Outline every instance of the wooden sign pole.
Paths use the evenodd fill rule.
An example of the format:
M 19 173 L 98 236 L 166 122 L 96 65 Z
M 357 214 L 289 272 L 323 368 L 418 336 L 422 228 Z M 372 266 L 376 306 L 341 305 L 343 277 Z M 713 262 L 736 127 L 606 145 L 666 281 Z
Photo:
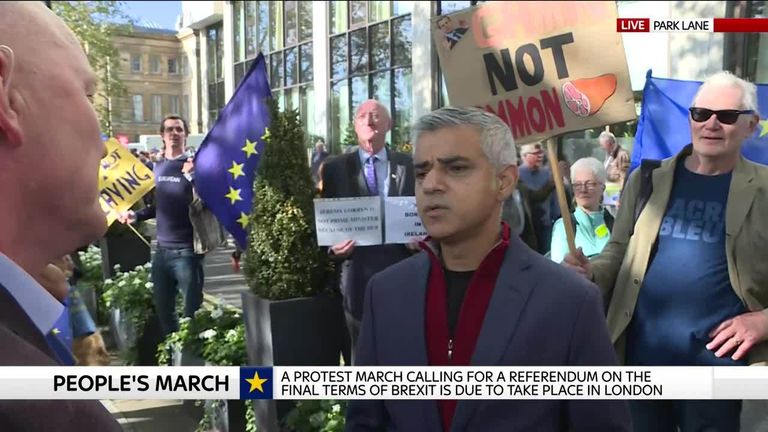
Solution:
M 548 157 L 551 167 L 553 178 L 555 185 L 558 201 L 566 234 L 567 242 L 571 253 L 576 253 L 575 238 L 575 233 L 572 220 L 569 216 L 570 212 L 570 208 L 568 204 L 565 191 L 565 187 L 558 163 L 557 152 L 557 145 L 556 138 L 547 138 Z

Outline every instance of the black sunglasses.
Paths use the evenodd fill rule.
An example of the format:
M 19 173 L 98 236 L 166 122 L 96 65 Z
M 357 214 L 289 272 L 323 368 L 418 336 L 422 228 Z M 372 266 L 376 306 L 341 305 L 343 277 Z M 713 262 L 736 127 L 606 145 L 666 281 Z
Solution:
M 689 109 L 692 120 L 696 122 L 705 122 L 710 119 L 713 114 L 716 115 L 717 120 L 721 123 L 730 125 L 736 122 L 741 114 L 754 114 L 754 110 L 712 110 L 704 108 L 692 107 Z

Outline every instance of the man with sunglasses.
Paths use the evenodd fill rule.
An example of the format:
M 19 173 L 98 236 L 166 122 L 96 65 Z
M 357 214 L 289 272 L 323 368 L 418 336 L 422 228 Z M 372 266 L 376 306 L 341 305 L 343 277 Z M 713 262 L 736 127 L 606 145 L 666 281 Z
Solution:
M 652 193 L 635 224 L 635 207 L 641 184 L 639 169 L 630 176 L 610 241 L 601 254 L 591 262 L 579 251 L 566 257 L 565 264 L 598 283 L 609 305 L 607 320 L 619 357 L 629 366 L 724 366 L 768 363 L 768 269 L 763 251 L 768 240 L 768 227 L 765 217 L 768 212 L 768 168 L 746 160 L 741 154 L 742 143 L 755 132 L 759 120 L 755 86 L 727 72 L 720 72 L 705 81 L 698 91 L 689 110 L 692 142 L 674 157 L 664 160 L 652 175 Z M 739 431 L 741 401 L 645 401 L 631 402 L 635 431 L 687 431 L 716 430 L 720 432 Z

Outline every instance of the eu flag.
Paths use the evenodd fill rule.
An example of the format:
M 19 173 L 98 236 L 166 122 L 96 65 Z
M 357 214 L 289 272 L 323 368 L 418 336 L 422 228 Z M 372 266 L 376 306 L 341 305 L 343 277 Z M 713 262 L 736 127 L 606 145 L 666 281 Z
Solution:
M 240 367 L 240 400 L 257 399 L 273 399 L 273 369 L 270 367 Z
M 271 95 L 267 77 L 264 56 L 259 54 L 226 106 L 222 110 L 218 119 L 203 141 L 195 158 L 195 188 L 199 196 L 220 222 L 233 236 L 242 248 L 246 247 L 246 229 L 253 199 L 253 184 L 260 157 L 264 147 L 263 136 L 270 121 L 267 100 Z
M 638 124 L 631 162 L 631 170 L 639 166 L 642 159 L 664 159 L 677 154 L 683 147 L 691 142 L 688 107 L 692 106 L 693 99 L 702 82 L 657 78 L 653 77 L 650 69 L 646 76 L 641 113 Z M 748 160 L 768 165 L 768 120 L 761 120 L 755 134 L 742 144 L 742 153 Z M 768 110 L 768 85 L 757 85 L 758 111 Z

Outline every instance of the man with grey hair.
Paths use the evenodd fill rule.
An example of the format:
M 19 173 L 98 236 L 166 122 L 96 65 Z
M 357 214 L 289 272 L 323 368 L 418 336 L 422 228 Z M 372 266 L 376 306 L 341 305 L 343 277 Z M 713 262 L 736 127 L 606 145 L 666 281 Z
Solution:
M 98 176 L 99 164 L 106 150 L 100 136 L 99 123 L 91 101 L 97 90 L 97 80 L 75 35 L 41 2 L 0 2 L 0 362 L 0 366 L 36 366 L 57 367 L 73 363 L 72 355 L 56 327 L 68 313 L 60 302 L 34 279 L 48 264 L 103 235 L 106 230 L 106 219 L 99 203 Z M 0 402 L 0 431 L 121 431 L 120 426 L 98 401 L 72 400 L 8 400 Z
M 638 169 L 629 177 L 610 241 L 601 254 L 591 262 L 580 251 L 566 257 L 564 263 L 598 284 L 609 302 L 607 320 L 618 355 L 625 364 L 640 366 L 730 366 L 768 363 L 768 276 L 765 243 L 768 238 L 768 188 L 768 168 L 748 161 L 741 154 L 742 143 L 755 132 L 759 120 L 755 86 L 727 72 L 720 72 L 707 79 L 699 89 L 689 109 L 692 142 L 676 155 L 663 161 L 652 173 L 653 190 L 644 208 L 635 209 L 642 184 Z M 740 431 L 741 401 L 646 401 L 631 402 L 635 431 L 694 430 Z
M 521 146 L 520 152 L 522 160 L 519 170 L 519 181 L 526 189 L 532 191 L 550 189 L 546 185 L 554 185 L 552 178 L 552 170 L 548 167 L 543 166 L 544 152 L 541 143 L 532 143 Z M 550 248 L 553 221 L 560 217 L 556 195 L 551 192 L 530 202 L 533 229 L 536 239 L 537 251 L 543 254 L 547 253 Z
M 617 361 L 609 339 L 598 289 L 591 284 L 526 247 L 501 220 L 502 203 L 511 195 L 517 181 L 516 155 L 511 130 L 496 116 L 478 109 L 446 107 L 421 117 L 413 129 L 417 209 L 429 236 L 421 245 L 422 252 L 375 275 L 367 286 L 362 326 L 357 355 L 358 366 L 615 366 Z M 385 430 L 422 431 L 454 430 L 501 431 L 564 431 L 569 430 L 630 431 L 629 413 L 625 402 L 604 400 L 530 401 L 490 399 L 476 400 L 349 401 L 346 427 L 348 431 Z
M 628 152 L 622 148 L 616 141 L 615 135 L 608 131 L 603 131 L 599 136 L 598 140 L 601 148 L 605 151 L 606 156 L 604 165 L 607 173 L 607 182 L 616 183 L 623 185 L 630 165 L 630 156 Z
M 376 100 L 367 100 L 356 109 L 354 126 L 358 141 L 358 150 L 325 160 L 322 172 L 323 185 L 322 196 L 327 198 L 378 196 L 382 198 L 389 196 L 414 196 L 414 176 L 411 156 L 390 150 L 385 145 L 386 134 L 391 128 L 391 118 L 386 107 Z M 406 245 L 395 244 L 368 246 L 356 246 L 354 241 L 350 239 L 330 247 L 329 253 L 336 266 L 344 301 L 344 307 L 350 339 L 351 353 L 345 353 L 350 363 L 354 364 L 354 348 L 356 343 L 363 311 L 363 298 L 366 284 L 374 274 L 395 263 L 410 256 L 411 252 Z

